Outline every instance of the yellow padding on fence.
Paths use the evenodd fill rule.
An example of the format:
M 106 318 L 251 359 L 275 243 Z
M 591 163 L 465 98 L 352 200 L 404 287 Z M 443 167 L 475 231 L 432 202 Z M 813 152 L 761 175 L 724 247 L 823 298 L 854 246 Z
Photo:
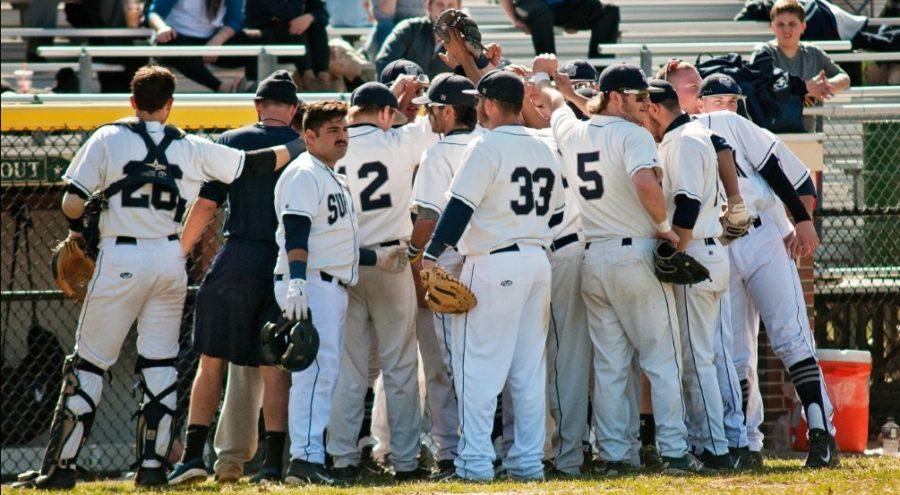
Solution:
M 1 115 L 3 131 L 28 131 L 37 129 L 54 130 L 66 128 L 73 129 L 91 129 L 135 114 L 129 104 L 98 103 L 82 104 L 53 104 L 11 104 L 3 105 Z M 242 102 L 186 102 L 180 103 L 176 101 L 167 123 L 184 128 L 235 128 L 255 122 L 258 118 L 252 101 Z

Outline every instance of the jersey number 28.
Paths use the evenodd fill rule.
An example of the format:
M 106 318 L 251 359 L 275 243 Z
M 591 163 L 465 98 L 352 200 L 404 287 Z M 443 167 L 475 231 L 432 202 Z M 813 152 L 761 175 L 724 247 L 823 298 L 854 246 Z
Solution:
M 527 215 L 533 211 L 538 215 L 545 215 L 549 211 L 551 195 L 555 180 L 554 172 L 548 168 L 537 168 L 533 172 L 524 167 L 519 167 L 512 171 L 511 181 L 520 185 L 520 196 L 518 200 L 510 202 L 511 209 L 518 215 Z M 535 194 L 535 183 L 539 185 Z

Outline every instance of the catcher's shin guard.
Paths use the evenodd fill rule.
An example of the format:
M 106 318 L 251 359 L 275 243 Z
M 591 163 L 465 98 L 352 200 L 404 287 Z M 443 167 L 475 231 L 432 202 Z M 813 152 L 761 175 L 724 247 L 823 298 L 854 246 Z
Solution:
M 136 413 L 137 423 L 136 462 L 134 467 L 142 466 L 150 468 L 169 465 L 168 458 L 174 438 L 176 411 L 177 372 L 175 368 L 176 358 L 154 360 L 139 356 L 135 365 L 135 371 L 139 376 L 139 385 L 143 393 L 142 400 Z
M 61 390 L 51 424 L 48 441 L 42 463 L 41 474 L 47 475 L 57 468 L 73 468 L 80 451 L 89 435 L 95 417 L 96 403 L 99 399 L 102 385 L 104 370 L 74 354 L 67 357 L 63 366 Z

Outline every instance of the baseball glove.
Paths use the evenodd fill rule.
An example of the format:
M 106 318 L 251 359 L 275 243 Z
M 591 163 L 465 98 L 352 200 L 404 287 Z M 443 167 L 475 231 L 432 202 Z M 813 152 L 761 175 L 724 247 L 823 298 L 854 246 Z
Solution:
M 455 9 L 448 9 L 441 14 L 434 24 L 434 32 L 447 44 L 450 40 L 449 28 L 457 30 L 462 38 L 473 57 L 477 57 L 483 53 L 485 49 L 481 41 L 482 37 L 478 27 L 474 20 L 461 10 Z
M 437 265 L 421 271 L 421 277 L 425 292 L 425 302 L 432 311 L 439 313 L 452 313 L 457 314 L 467 312 L 477 305 L 477 298 L 470 289 Z
M 724 214 L 720 219 L 723 229 L 723 233 L 720 240 L 724 246 L 732 241 L 745 235 L 752 224 L 753 219 L 750 216 L 744 203 L 740 202 L 738 203 L 729 203 Z
M 94 272 L 94 262 L 85 254 L 83 240 L 71 238 L 67 238 L 54 248 L 51 260 L 51 267 L 56 285 L 62 290 L 65 296 L 78 302 L 83 301 L 85 296 L 88 284 Z
M 664 283 L 681 284 L 689 285 L 699 283 L 706 280 L 710 280 L 708 269 L 694 258 L 684 252 L 678 251 L 674 245 L 667 241 L 660 241 L 654 251 L 655 273 L 656 277 Z

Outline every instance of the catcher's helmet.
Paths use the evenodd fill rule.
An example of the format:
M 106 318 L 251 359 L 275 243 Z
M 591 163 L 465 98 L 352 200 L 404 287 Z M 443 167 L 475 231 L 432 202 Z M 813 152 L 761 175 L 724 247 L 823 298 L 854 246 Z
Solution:
M 267 322 L 261 330 L 261 350 L 263 361 L 270 365 L 276 366 L 286 371 L 295 372 L 302 371 L 310 366 L 315 359 L 319 348 L 319 336 L 310 318 L 303 320 L 292 320 L 280 317 L 277 322 Z

